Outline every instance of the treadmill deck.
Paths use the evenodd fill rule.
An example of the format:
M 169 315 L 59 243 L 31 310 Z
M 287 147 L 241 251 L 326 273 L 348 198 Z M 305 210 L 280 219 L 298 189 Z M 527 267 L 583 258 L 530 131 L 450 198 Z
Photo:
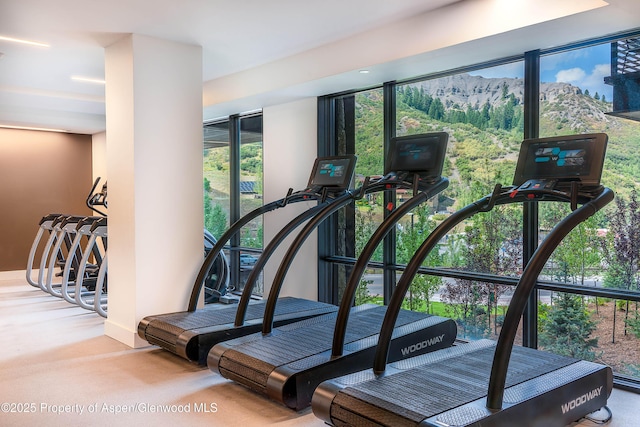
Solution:
M 247 308 L 244 325 L 237 327 L 233 326 L 238 308 L 237 304 L 228 306 L 208 305 L 193 312 L 180 312 L 149 316 L 145 317 L 138 326 L 138 333 L 140 337 L 153 344 L 189 360 L 205 364 L 208 351 L 215 344 L 222 341 L 257 332 L 261 329 L 262 322 L 266 301 L 262 300 L 251 304 Z M 274 324 L 281 325 L 328 313 L 337 312 L 337 307 L 333 305 L 324 303 L 291 297 L 285 297 L 278 300 L 275 311 Z
M 484 425 L 493 414 L 484 407 L 495 346 L 494 341 L 480 340 L 388 365 L 388 374 L 376 378 L 370 369 L 332 380 L 333 386 L 320 385 L 326 393 L 321 400 L 327 405 L 327 396 L 332 396 L 329 410 L 332 424 L 338 425 L 425 426 L 441 426 Z M 515 346 L 508 369 L 503 410 L 496 413 L 505 412 L 526 400 L 538 397 L 556 387 L 578 380 L 600 370 L 611 370 L 604 366 L 532 349 Z M 490 420 L 487 425 L 502 425 L 503 420 Z M 609 395 L 600 388 L 593 396 Z M 560 409 L 564 400 L 558 398 L 554 404 Z M 540 425 L 552 425 L 547 418 Z M 319 413 L 327 409 L 320 408 Z
M 345 341 L 344 355 L 338 358 L 331 358 L 331 348 L 337 312 L 273 329 L 271 336 L 264 337 L 260 333 L 225 342 L 215 346 L 209 354 L 208 363 L 210 369 L 296 409 L 308 406 L 315 386 L 323 380 L 358 370 L 371 363 L 386 310 L 385 306 L 366 305 L 353 308 L 349 318 Z M 436 316 L 403 310 L 398 317 L 391 359 L 395 360 L 424 352 L 452 346 L 456 334 L 455 322 Z M 415 346 L 417 338 L 420 344 L 427 344 Z

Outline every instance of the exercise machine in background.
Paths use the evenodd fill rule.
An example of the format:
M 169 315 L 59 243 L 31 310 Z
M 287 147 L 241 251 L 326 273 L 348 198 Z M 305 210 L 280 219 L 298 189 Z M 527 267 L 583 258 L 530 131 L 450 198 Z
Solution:
M 31 247 L 27 262 L 26 279 L 29 284 L 75 305 L 94 311 L 103 317 L 107 317 L 107 279 L 108 275 L 107 252 L 107 211 L 108 207 L 106 182 L 99 186 L 101 178 L 97 177 L 86 199 L 86 206 L 99 215 L 95 216 L 82 216 L 53 213 L 45 216 L 40 220 L 38 230 Z M 205 297 L 208 302 L 216 300 L 227 292 L 229 279 L 228 263 L 224 253 L 220 253 L 209 270 L 205 272 Z M 204 256 L 217 244 L 215 237 L 204 229 Z M 39 246 L 43 246 L 41 255 L 37 263 L 39 267 L 37 278 L 34 278 L 33 269 Z M 61 282 L 55 282 L 53 277 L 61 277 Z
M 49 214 L 42 218 L 28 257 L 26 273 L 27 282 L 31 285 L 69 302 L 97 312 L 106 318 L 106 297 L 107 267 L 104 259 L 107 247 L 107 221 L 106 217 L 107 201 L 107 186 L 106 182 L 97 190 L 100 180 L 99 176 L 95 181 L 86 199 L 86 205 L 100 216 L 83 216 L 59 214 Z M 45 235 L 47 237 L 38 264 L 39 268 L 37 281 L 33 277 L 33 268 L 37 251 Z M 101 297 L 96 300 L 86 300 L 94 295 L 96 289 L 100 290 Z M 54 283 L 54 276 L 61 277 L 61 282 Z

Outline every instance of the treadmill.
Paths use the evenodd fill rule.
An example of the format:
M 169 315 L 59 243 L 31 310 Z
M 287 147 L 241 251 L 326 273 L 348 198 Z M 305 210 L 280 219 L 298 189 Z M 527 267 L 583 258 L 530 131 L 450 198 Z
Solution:
M 363 371 L 324 382 L 315 391 L 312 403 L 313 413 L 330 425 L 413 426 L 512 426 L 516 423 L 531 426 L 565 426 L 605 406 L 614 384 L 611 367 L 528 348 L 513 346 L 518 324 L 541 271 L 554 250 L 571 230 L 602 208 L 615 197 L 611 190 L 600 185 L 600 180 L 607 140 L 606 134 L 586 134 L 539 139 L 524 140 L 520 151 L 513 186 L 503 188 L 498 184 L 492 194 L 458 211 L 443 222 L 428 236 L 407 266 L 392 297 L 381 331 L 372 370 Z M 442 237 L 455 226 L 478 212 L 491 210 L 496 204 L 548 201 L 571 203 L 572 212 L 556 225 L 536 250 L 524 270 L 510 303 L 498 341 L 481 340 L 387 365 L 390 338 L 402 300 L 421 263 Z
M 247 281 L 238 305 L 224 306 L 217 304 L 208 304 L 204 308 L 196 309 L 203 285 L 211 278 L 210 270 L 222 252 L 224 245 L 250 221 L 260 215 L 298 202 L 317 201 L 317 205 L 303 212 L 285 225 L 265 248 L 253 268 L 252 274 L 258 274 L 269 258 L 286 237 L 303 223 L 316 215 L 326 206 L 352 200 L 354 196 L 349 187 L 354 175 L 356 156 L 329 156 L 316 159 L 307 187 L 302 190 L 294 192 L 290 189 L 285 197 L 258 208 L 239 219 L 222 235 L 208 252 L 193 286 L 187 311 L 147 316 L 138 324 L 138 335 L 147 341 L 186 359 L 205 365 L 209 349 L 218 342 L 260 331 L 266 301 L 251 301 L 251 295 L 255 281 Z M 291 297 L 280 299 L 279 309 L 275 315 L 275 324 L 281 325 L 336 311 L 337 307 L 333 305 Z M 236 313 L 239 309 L 245 313 L 241 321 L 236 322 Z
M 385 165 L 386 175 L 370 187 L 384 189 L 413 188 L 413 197 L 395 210 L 374 232 L 356 263 L 341 301 L 340 311 L 277 328 L 273 327 L 273 314 L 279 304 L 278 295 L 291 258 L 295 253 L 298 241 L 293 243 L 283 258 L 271 288 L 265 312 L 262 332 L 215 345 L 209 353 L 207 362 L 210 369 L 295 410 L 300 410 L 309 406 L 314 389 L 323 380 L 363 369 L 372 363 L 379 329 L 387 307 L 371 304 L 353 307 L 355 292 L 363 272 L 376 247 L 401 218 L 417 205 L 435 196 L 448 186 L 448 180 L 441 176 L 448 136 L 445 132 L 395 138 L 391 140 L 390 161 Z M 456 336 L 456 325 L 452 320 L 417 312 L 403 310 L 397 327 L 394 331 L 392 357 L 395 360 L 451 346 Z M 332 355 L 332 335 L 337 320 L 351 317 L 346 333 L 348 343 L 344 353 Z M 304 236 L 307 230 L 303 230 L 297 237 Z M 311 228 L 313 224 L 309 222 L 306 227 Z

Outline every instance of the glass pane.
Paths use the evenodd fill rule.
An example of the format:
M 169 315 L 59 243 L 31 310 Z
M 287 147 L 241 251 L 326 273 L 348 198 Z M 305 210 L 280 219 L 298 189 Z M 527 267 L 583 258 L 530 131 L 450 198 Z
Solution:
M 224 121 L 205 125 L 203 130 L 204 134 L 204 210 L 205 228 L 218 238 L 230 227 L 230 208 L 232 200 L 240 203 L 240 215 L 243 216 L 262 205 L 263 166 L 262 161 L 262 115 L 240 117 L 240 169 L 233 171 L 230 165 L 230 148 L 229 121 Z M 244 226 L 240 233 L 240 244 L 242 250 L 237 258 L 230 256 L 229 250 L 225 251 L 231 270 L 239 273 L 238 283 L 231 283 L 232 290 L 241 291 L 259 256 L 263 246 L 262 231 L 262 217 L 258 217 Z M 240 194 L 230 194 L 230 182 L 232 174 L 240 177 Z M 261 275 L 255 285 L 253 294 L 261 295 L 263 287 Z
M 523 136 L 523 62 L 476 71 L 472 74 L 460 74 L 397 86 L 397 98 L 396 135 L 403 135 L 445 130 L 449 135 L 448 153 L 445 164 L 443 175 L 449 179 L 449 187 L 436 198 L 415 210 L 398 226 L 398 263 L 406 263 L 432 229 L 452 213 L 491 192 L 496 184 L 508 185 L 512 183 L 519 146 Z M 489 212 L 475 215 L 458 226 L 441 241 L 423 264 L 428 267 L 443 267 L 503 275 L 516 275 L 520 273 L 522 262 L 522 209 L 520 205 L 500 206 Z M 487 312 L 494 299 L 509 291 L 510 287 L 481 284 L 475 282 L 417 275 L 405 300 L 406 308 L 421 310 L 432 310 L 441 304 L 457 322 L 466 338 L 491 337 L 493 328 Z
M 212 234 L 216 240 L 229 228 L 230 199 L 229 194 L 230 183 L 229 160 L 229 142 L 228 121 L 204 126 L 203 131 L 203 166 L 204 228 Z M 213 303 L 218 301 L 220 295 L 228 292 L 219 276 L 225 269 L 220 259 L 212 268 L 209 275 L 205 281 L 205 303 Z M 229 260 L 228 253 L 226 253 L 227 260 Z
M 218 239 L 229 227 L 230 196 L 229 191 L 230 187 L 229 156 L 229 143 L 228 122 L 206 125 L 203 130 L 204 136 L 203 164 L 204 176 L 204 214 L 205 228 L 211 232 Z
M 361 184 L 365 177 L 381 177 L 384 173 L 384 157 L 383 96 L 382 88 L 358 93 L 355 97 L 355 153 L 358 157 L 356 168 L 356 180 Z M 355 216 L 356 226 L 356 235 L 355 256 L 358 257 L 371 235 L 383 220 L 384 216 L 384 196 L 382 192 L 368 194 L 362 199 L 356 202 Z M 382 261 L 382 243 L 373 255 L 372 261 Z
M 640 378 L 640 312 L 637 302 L 582 296 L 564 293 L 554 293 L 547 301 L 539 303 L 539 347 L 545 350 L 586 360 L 594 361 L 610 365 L 615 372 Z
M 506 311 L 509 304 L 513 289 L 509 286 L 500 285 L 493 283 L 469 280 L 445 278 L 440 290 L 434 295 L 432 305 L 432 313 L 454 319 L 458 326 L 458 338 L 469 340 L 484 338 L 497 339 L 500 332 Z M 521 338 L 521 330 L 517 335 Z M 520 342 L 517 337 L 516 342 Z
M 599 238 L 598 243 L 589 248 L 595 260 L 590 265 L 592 278 L 607 287 L 638 291 L 640 279 L 636 265 L 640 260 L 640 245 L 637 241 L 638 214 L 637 193 L 640 186 L 640 152 L 637 148 L 640 144 L 640 122 L 609 115 L 617 98 L 621 97 L 620 88 L 611 83 L 612 72 L 611 59 L 619 49 L 619 43 L 614 42 L 549 56 L 541 58 L 541 66 L 543 70 L 541 88 L 541 136 L 548 136 L 577 133 L 606 132 L 609 138 L 602 180 L 603 184 L 613 189 L 616 194 L 616 201 L 608 206 L 603 213 L 575 233 L 584 233 L 584 227 Z M 549 207 L 540 226 L 550 226 L 562 216 Z M 577 263 L 581 259 L 567 260 L 566 269 L 573 271 L 578 268 L 570 262 Z M 574 275 L 567 274 L 565 279 L 561 277 L 556 280 L 576 282 Z M 579 237 L 569 236 L 567 245 L 580 241 Z M 624 58 L 618 58 L 617 62 L 624 63 Z M 602 262 L 598 263 L 598 256 Z
M 360 188 L 366 177 L 379 177 L 384 173 L 383 138 L 383 98 L 381 89 L 376 89 L 334 99 L 337 149 L 337 154 L 346 154 L 355 153 L 358 158 L 355 171 L 355 186 Z M 373 193 L 367 195 L 353 204 L 344 208 L 338 213 L 336 245 L 334 255 L 357 258 L 372 234 L 383 219 L 383 193 Z M 341 298 L 351 271 L 350 267 L 338 266 L 336 281 L 338 289 L 338 298 Z M 382 261 L 382 244 L 380 244 L 371 258 L 372 261 Z M 364 292 L 365 297 L 356 299 L 357 304 L 367 299 Z
M 240 138 L 240 211 L 241 217 L 263 205 L 263 157 L 262 152 L 263 148 L 262 133 L 262 115 L 240 118 L 241 133 Z M 263 248 L 263 223 L 261 215 L 244 227 L 241 237 L 241 246 L 259 249 Z
M 616 194 L 616 200 L 595 216 L 574 229 L 556 250 L 545 268 L 543 279 L 591 287 L 613 288 L 639 292 L 640 232 L 640 211 L 637 199 L 640 177 L 640 122 L 609 114 L 621 109 L 621 102 L 637 99 L 638 91 L 624 82 L 628 63 L 638 51 L 624 51 L 628 40 L 584 48 L 543 57 L 541 61 L 540 136 L 550 136 L 568 134 L 602 132 L 607 133 L 609 139 L 602 180 L 603 185 L 610 187 Z M 558 293 L 539 302 L 540 330 L 539 346 L 555 352 L 568 352 L 577 357 L 609 364 L 619 373 L 640 377 L 640 360 L 638 336 L 633 333 L 637 318 L 637 303 Z M 545 203 L 540 207 L 540 231 L 541 237 L 568 213 L 568 207 Z
M 383 305 L 383 274 L 381 269 L 368 269 L 360 282 L 360 285 L 356 294 L 355 305 L 368 304 L 374 304 Z
M 262 127 L 262 115 L 240 117 L 240 194 L 238 195 L 240 203 L 240 213 L 241 217 L 262 206 L 263 202 L 263 154 Z M 258 216 L 243 227 L 240 237 L 240 245 L 243 249 L 240 254 L 240 281 L 239 290 L 243 289 L 247 279 L 253 270 L 263 247 L 263 216 Z M 263 276 L 261 272 L 254 285 L 252 293 L 257 296 L 263 296 Z
M 542 273 L 540 279 L 565 283 L 578 284 L 588 286 L 602 286 L 603 280 L 601 273 L 607 268 L 604 262 L 607 250 L 607 233 L 604 227 L 608 220 L 603 212 L 599 212 L 576 227 L 572 232 L 568 234 L 553 252 Z M 544 238 L 552 228 L 570 213 L 570 207 L 568 203 L 539 202 L 540 239 Z

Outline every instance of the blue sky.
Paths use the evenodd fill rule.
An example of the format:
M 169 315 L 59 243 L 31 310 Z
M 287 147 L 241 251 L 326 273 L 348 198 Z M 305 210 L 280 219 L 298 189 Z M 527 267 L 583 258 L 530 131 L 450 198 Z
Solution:
M 609 103 L 612 99 L 612 86 L 604 84 L 604 77 L 610 75 L 611 50 L 610 43 L 541 57 L 540 61 L 542 82 L 560 82 L 569 83 L 584 90 L 588 89 L 592 97 L 597 92 L 600 96 L 604 94 Z M 523 62 L 517 62 L 474 72 L 470 74 L 491 78 L 497 77 L 524 78 Z
M 612 75 L 610 67 L 611 61 L 611 48 L 609 43 L 591 47 L 579 49 L 559 54 L 549 55 L 541 58 L 540 62 L 541 68 L 541 81 L 546 82 L 565 82 L 584 89 L 588 89 L 591 95 L 594 96 L 596 92 L 600 95 L 605 95 L 608 101 L 612 101 L 612 86 L 608 85 L 604 83 L 604 77 Z

